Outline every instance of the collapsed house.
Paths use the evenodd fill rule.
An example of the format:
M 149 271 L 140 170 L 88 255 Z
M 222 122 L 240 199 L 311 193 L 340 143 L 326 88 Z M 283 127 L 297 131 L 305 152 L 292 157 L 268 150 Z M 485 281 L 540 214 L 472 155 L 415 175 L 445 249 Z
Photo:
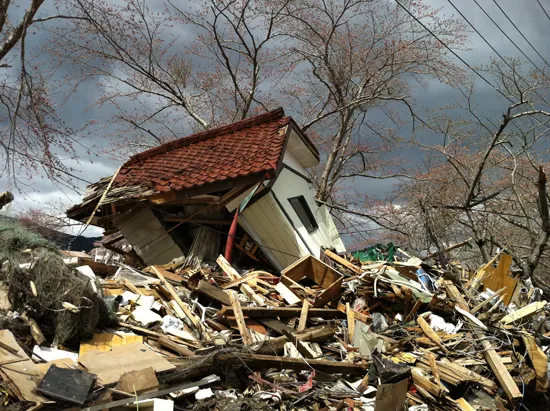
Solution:
M 108 248 L 124 237 L 132 246 L 132 253 L 144 266 L 165 264 L 183 256 L 187 265 L 196 266 L 201 260 L 214 260 L 221 250 L 236 250 L 236 257 L 255 264 L 262 262 L 280 270 L 307 255 L 319 256 L 322 249 L 333 249 L 342 253 L 345 248 L 327 207 L 315 201 L 313 183 L 307 175 L 307 169 L 316 166 L 321 158 L 317 149 L 292 118 L 286 116 L 280 108 L 255 117 L 179 139 L 148 150 L 132 157 L 110 178 L 105 178 L 90 186 L 84 200 L 67 211 L 67 217 L 105 228 L 106 234 L 121 233 L 102 245 Z

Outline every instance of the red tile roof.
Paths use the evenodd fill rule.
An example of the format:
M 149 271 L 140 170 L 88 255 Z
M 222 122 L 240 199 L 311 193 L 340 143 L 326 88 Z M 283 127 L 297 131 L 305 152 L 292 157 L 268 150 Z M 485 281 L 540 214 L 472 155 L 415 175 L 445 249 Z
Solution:
M 293 120 L 289 117 L 285 117 L 283 109 L 279 109 L 251 118 L 179 139 L 151 149 L 132 157 L 121 168 L 113 184 L 114 187 L 144 185 L 159 191 L 179 191 L 204 186 L 210 183 L 226 182 L 243 177 L 248 177 L 256 175 L 260 178 L 265 174 L 277 171 L 283 156 L 287 133 L 278 132 Z M 307 146 L 316 151 L 311 142 L 306 141 Z

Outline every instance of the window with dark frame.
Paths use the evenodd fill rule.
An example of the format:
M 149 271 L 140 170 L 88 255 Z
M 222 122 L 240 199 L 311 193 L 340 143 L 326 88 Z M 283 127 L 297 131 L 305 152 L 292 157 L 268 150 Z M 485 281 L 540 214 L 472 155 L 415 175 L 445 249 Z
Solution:
M 300 219 L 302 223 L 309 233 L 319 228 L 318 225 L 311 210 L 308 205 L 306 200 L 304 196 L 296 196 L 298 197 L 289 198 L 288 200 Z

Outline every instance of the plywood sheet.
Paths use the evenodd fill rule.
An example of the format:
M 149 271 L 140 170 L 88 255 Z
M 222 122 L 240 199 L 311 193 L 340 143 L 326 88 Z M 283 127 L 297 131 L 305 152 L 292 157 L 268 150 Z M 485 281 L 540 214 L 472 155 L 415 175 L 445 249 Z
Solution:
M 0 349 L 0 369 L 18 389 L 21 395 L 26 401 L 33 402 L 43 402 L 47 400 L 36 392 L 37 383 L 42 379 L 43 375 L 19 345 L 12 333 L 8 330 L 0 330 L 0 341 L 9 346 L 18 350 L 17 354 L 11 353 L 4 349 Z
M 109 384 L 118 382 L 122 374 L 130 371 L 141 370 L 145 368 L 151 367 L 157 372 L 171 370 L 176 367 L 143 344 L 129 344 L 127 345 L 114 346 L 111 351 L 102 352 L 98 351 L 87 352 L 79 357 L 79 363 L 83 365 L 90 373 L 96 374 L 101 384 Z
M 99 333 L 94 335 L 92 339 L 81 343 L 79 351 L 79 355 L 83 355 L 87 352 L 94 351 L 110 351 L 112 347 L 129 344 L 142 343 L 143 341 L 143 336 L 135 335 L 118 334 L 108 333 Z

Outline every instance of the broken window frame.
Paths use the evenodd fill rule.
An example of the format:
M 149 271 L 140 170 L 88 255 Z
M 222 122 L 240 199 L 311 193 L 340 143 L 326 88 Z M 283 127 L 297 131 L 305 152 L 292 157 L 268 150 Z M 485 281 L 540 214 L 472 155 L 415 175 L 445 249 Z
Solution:
M 303 195 L 293 197 L 287 199 L 305 228 L 310 233 L 316 231 L 319 227 L 314 215 L 307 202 L 307 201 Z

